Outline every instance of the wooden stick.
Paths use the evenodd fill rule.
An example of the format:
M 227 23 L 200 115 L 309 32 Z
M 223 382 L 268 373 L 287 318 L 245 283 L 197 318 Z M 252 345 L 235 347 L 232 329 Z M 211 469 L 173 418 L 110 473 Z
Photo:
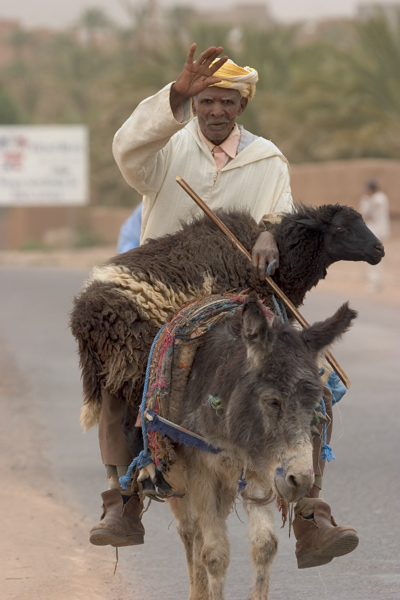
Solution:
M 234 235 L 211 209 L 204 202 L 194 191 L 181 176 L 177 175 L 176 178 L 177 183 L 182 187 L 203 211 L 234 244 L 251 262 L 252 259 L 251 255 Z M 308 323 L 289 299 L 270 276 L 266 275 L 266 280 L 270 286 L 279 297 L 294 315 L 300 324 L 304 327 L 308 327 Z M 347 389 L 350 389 L 350 381 L 346 374 L 334 358 L 328 351 L 325 355 L 327 361 L 337 373 L 340 378 Z

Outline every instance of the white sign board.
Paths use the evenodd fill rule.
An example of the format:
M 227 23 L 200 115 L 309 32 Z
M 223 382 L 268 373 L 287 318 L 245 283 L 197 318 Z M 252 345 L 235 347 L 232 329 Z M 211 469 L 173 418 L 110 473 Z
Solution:
M 89 197 L 88 172 L 88 135 L 86 127 L 78 125 L 52 126 L 34 126 L 0 126 L 0 206 L 49 206 L 80 205 L 88 203 Z

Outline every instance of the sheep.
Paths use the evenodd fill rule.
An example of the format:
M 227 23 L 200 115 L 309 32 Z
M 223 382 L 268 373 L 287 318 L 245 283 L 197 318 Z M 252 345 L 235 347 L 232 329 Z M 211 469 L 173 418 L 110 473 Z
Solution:
M 183 225 L 176 233 L 149 240 L 142 246 L 111 258 L 105 265 L 94 268 L 82 290 L 74 299 L 70 322 L 72 332 L 78 343 L 83 384 L 84 405 L 80 416 L 84 431 L 97 424 L 100 412 L 102 388 L 130 407 L 132 419 L 141 401 L 147 359 L 151 344 L 160 327 L 187 302 L 206 295 L 235 291 L 254 290 L 267 306 L 272 306 L 272 291 L 268 283 L 260 281 L 249 260 L 222 234 L 208 217 L 202 217 Z M 303 303 L 306 293 L 326 276 L 328 266 L 340 260 L 363 261 L 376 265 L 384 255 L 383 245 L 367 227 L 357 211 L 349 207 L 337 205 L 324 205 L 316 208 L 300 206 L 292 213 L 284 215 L 281 222 L 270 227 L 279 248 L 280 266 L 272 278 L 297 308 Z M 262 229 L 247 212 L 221 212 L 217 214 L 250 253 Z

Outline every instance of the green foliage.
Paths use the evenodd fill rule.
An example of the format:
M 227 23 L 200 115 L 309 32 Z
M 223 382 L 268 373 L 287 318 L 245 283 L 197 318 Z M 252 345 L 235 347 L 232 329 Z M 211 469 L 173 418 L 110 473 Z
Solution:
M 8 93 L 1 81 L 0 82 L 0 125 L 16 125 L 22 122 L 22 116 L 21 111 L 17 105 L 17 104 Z
M 234 37 L 230 26 L 204 23 L 190 7 L 177 6 L 160 22 L 155 1 L 146 0 L 139 7 L 126 0 L 127 19 L 125 28 L 117 27 L 98 7 L 85 11 L 74 30 L 62 32 L 46 39 L 19 28 L 7 41 L 12 58 L 0 69 L 0 120 L 4 123 L 30 122 L 34 124 L 83 123 L 90 128 L 91 197 L 96 204 L 135 206 L 140 196 L 126 184 L 114 162 L 111 150 L 113 135 L 140 102 L 177 77 L 185 60 L 191 42 L 197 41 L 199 51 L 211 45 L 222 45 L 225 53 L 239 64 L 255 66 L 260 76 L 255 97 L 242 116 L 241 121 L 248 129 L 273 141 L 285 154 L 291 163 L 364 157 L 398 158 L 400 154 L 400 8 L 390 22 L 383 13 L 368 21 L 336 23 L 310 35 L 303 27 L 278 25 L 266 30 L 246 26 Z
M 36 240 L 30 239 L 28 239 L 19 246 L 18 250 L 28 252 L 34 251 L 47 252 L 49 251 L 49 247 L 44 244 L 43 243 Z
M 80 248 L 93 247 L 98 246 L 104 243 L 104 239 L 99 235 L 91 231 L 87 230 L 81 230 L 76 233 L 73 243 L 73 248 Z

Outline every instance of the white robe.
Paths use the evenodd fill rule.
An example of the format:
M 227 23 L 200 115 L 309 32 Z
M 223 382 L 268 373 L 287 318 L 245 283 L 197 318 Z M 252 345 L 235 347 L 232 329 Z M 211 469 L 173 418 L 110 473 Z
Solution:
M 129 118 L 116 133 L 113 144 L 114 157 L 126 181 L 143 196 L 143 209 L 141 243 L 149 238 L 158 237 L 178 230 L 182 221 L 186 222 L 202 211 L 175 180 L 179 174 L 208 205 L 214 211 L 220 208 L 231 209 L 247 209 L 257 222 L 274 213 L 292 211 L 293 205 L 287 160 L 273 143 L 263 138 L 254 136 L 243 130 L 242 136 L 246 134 L 251 141 L 223 169 L 218 170 L 210 150 L 200 138 L 197 119 L 193 117 L 191 103 L 185 104 L 183 122 L 177 122 L 170 106 L 170 83 L 161 91 L 141 102 Z

